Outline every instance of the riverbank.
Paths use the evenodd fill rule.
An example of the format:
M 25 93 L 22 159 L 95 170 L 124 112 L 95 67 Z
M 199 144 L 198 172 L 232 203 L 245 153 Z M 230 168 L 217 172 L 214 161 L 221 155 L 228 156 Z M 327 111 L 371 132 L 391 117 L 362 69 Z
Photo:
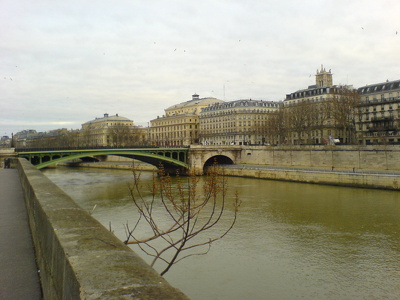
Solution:
M 347 169 L 316 169 L 281 167 L 275 167 L 252 165 L 234 165 L 225 167 L 225 175 L 230 176 L 264 179 L 308 183 L 330 185 L 377 189 L 400 190 L 400 172 L 392 171 L 363 170 Z
M 242 203 L 235 226 L 223 239 L 215 242 L 207 255 L 190 257 L 176 264 L 165 276 L 168 282 L 194 300 L 212 299 L 227 300 L 252 299 L 397 299 L 400 292 L 399 280 L 400 260 L 400 239 L 400 211 L 398 207 L 400 200 L 400 193 L 388 190 L 344 188 L 326 185 L 308 184 L 238 177 L 229 177 L 226 210 L 217 228 L 204 237 L 205 240 L 230 225 L 233 211 L 232 201 L 236 191 Z M 86 211 L 91 211 L 97 205 L 92 215 L 108 228 L 112 225 L 113 233 L 123 240 L 127 238 L 124 224 L 135 224 L 137 220 L 127 183 L 132 181 L 131 171 L 121 170 L 82 168 L 43 169 L 43 174 L 65 191 Z M 140 180 L 145 192 L 152 186 L 152 174 L 144 171 Z M 152 258 L 138 250 L 143 258 L 150 262 Z M 155 265 L 156 270 L 162 269 L 163 263 Z M 160 213 L 162 226 L 166 219 Z M 366 280 L 366 275 L 374 280 Z M 158 205 L 155 213 L 160 212 Z
M 243 164 L 241 165 L 224 165 L 224 172 L 226 176 L 230 176 L 252 178 L 274 180 L 297 182 L 318 184 L 342 186 L 365 188 L 393 190 L 400 190 L 400 171 L 372 170 L 344 169 L 330 168 L 331 169 L 315 168 L 285 167 L 279 167 L 263 165 L 253 165 Z M 113 162 L 109 161 L 106 162 L 98 162 L 71 164 L 63 164 L 68 166 L 81 167 L 112 169 L 131 170 L 133 166 L 132 162 L 122 161 Z M 144 171 L 155 171 L 156 167 L 143 163 L 139 163 L 135 162 L 135 167 Z

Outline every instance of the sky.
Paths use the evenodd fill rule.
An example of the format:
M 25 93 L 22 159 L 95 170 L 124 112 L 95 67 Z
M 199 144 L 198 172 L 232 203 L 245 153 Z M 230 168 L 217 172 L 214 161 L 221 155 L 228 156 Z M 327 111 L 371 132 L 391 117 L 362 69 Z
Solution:
M 61 128 L 79 129 L 83 123 L 107 114 L 124 116 L 134 121 L 135 125 L 148 126 L 149 121 L 163 115 L 167 107 L 189 100 L 195 92 L 202 97 L 213 97 L 227 101 L 242 99 L 284 100 L 285 95 L 314 84 L 316 71 L 323 65 L 326 70 L 332 70 L 334 84 L 350 84 L 356 88 L 365 85 L 400 79 L 399 59 L 400 55 L 400 1 L 396 0 L 190 0 L 120 0 L 116 1 L 78 0 L 0 0 L 0 137 L 26 129 L 45 131 Z

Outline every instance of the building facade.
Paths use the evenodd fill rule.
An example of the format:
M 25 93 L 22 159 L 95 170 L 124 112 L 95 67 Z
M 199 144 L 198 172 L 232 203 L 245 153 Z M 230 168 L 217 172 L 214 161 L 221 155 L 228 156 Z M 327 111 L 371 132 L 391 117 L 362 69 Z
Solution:
M 79 147 L 123 147 L 143 144 L 146 137 L 146 131 L 135 126 L 133 121 L 127 118 L 118 115 L 110 116 L 106 113 L 103 117 L 94 119 L 83 124 L 78 136 Z
M 378 144 L 394 144 L 400 143 L 400 80 L 394 81 L 387 81 L 383 83 L 368 85 L 358 88 L 358 92 L 361 96 L 361 102 L 358 108 L 358 113 L 356 117 L 356 124 L 358 143 L 363 145 Z
M 133 121 L 127 118 L 118 115 L 112 116 L 105 114 L 100 118 L 96 118 L 83 124 L 81 129 L 69 130 L 65 128 L 47 131 L 48 132 L 37 132 L 34 130 L 25 130 L 18 133 L 14 136 L 16 147 L 25 148 L 71 148 L 122 147 L 142 145 L 147 145 L 147 129 L 133 125 Z
M 17 148 L 23 148 L 29 146 L 30 141 L 32 137 L 36 136 L 38 133 L 37 131 L 32 129 L 27 129 L 29 130 L 24 130 L 16 133 L 13 137 L 15 146 Z
M 165 115 L 156 118 L 150 121 L 149 134 L 150 143 L 159 146 L 182 146 L 199 143 L 199 115 L 202 109 L 212 104 L 225 102 L 224 101 L 211 97 L 203 98 L 199 98 L 199 95 L 193 94 L 191 100 L 177 104 L 165 109 Z
M 200 144 L 207 145 L 248 145 L 252 144 L 263 145 L 269 143 L 266 139 L 266 124 L 269 114 L 277 110 L 279 106 L 278 102 L 258 100 L 250 100 L 239 100 L 211 105 L 202 109 L 199 119 L 200 130 L 199 137 Z
M 288 128 L 286 139 L 289 144 L 333 144 L 338 142 L 345 143 L 351 143 L 355 138 L 355 130 L 353 109 L 359 98 L 355 89 L 351 86 L 341 86 L 333 85 L 333 75 L 330 70 L 326 71 L 321 65 L 321 70 L 317 70 L 315 84 L 305 89 L 288 94 L 283 102 L 283 108 L 285 112 L 286 124 L 284 125 Z
M 0 139 L 0 148 L 7 148 L 11 147 L 12 142 L 12 138 L 11 138 L 8 136 L 2 136 Z

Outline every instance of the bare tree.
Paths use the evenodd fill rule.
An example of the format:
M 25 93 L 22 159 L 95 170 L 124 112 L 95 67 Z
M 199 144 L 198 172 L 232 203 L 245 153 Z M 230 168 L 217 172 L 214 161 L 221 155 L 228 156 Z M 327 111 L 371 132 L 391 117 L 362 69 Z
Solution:
M 202 185 L 199 185 L 199 178 L 193 173 L 185 179 L 178 174 L 174 181 L 166 172 L 161 164 L 158 177 L 153 175 L 152 185 L 149 189 L 150 197 L 146 198 L 143 193 L 143 188 L 140 178 L 141 173 L 133 169 L 133 183 L 130 189 L 132 199 L 139 214 L 138 220 L 133 228 L 126 224 L 127 238 L 125 244 L 137 244 L 143 252 L 153 257 L 151 267 L 158 261 L 166 262 L 166 268 L 160 273 L 163 275 L 175 264 L 185 258 L 195 255 L 200 255 L 208 253 L 212 243 L 224 237 L 233 227 L 236 221 L 239 204 L 238 195 L 234 196 L 232 217 L 228 227 L 222 229 L 217 226 L 228 211 L 227 202 L 227 188 L 226 177 L 222 176 L 221 169 L 215 163 L 209 170 Z M 150 235 L 145 237 L 141 236 L 141 232 L 146 232 L 142 226 L 150 230 Z
M 356 90 L 345 87 L 338 87 L 335 91 L 333 97 L 329 102 L 332 117 L 334 121 L 336 130 L 343 130 L 343 141 L 347 140 L 347 142 L 354 142 L 356 137 L 355 124 L 355 119 L 357 112 L 358 106 L 361 100 L 359 95 Z
M 274 112 L 269 114 L 265 127 L 266 127 L 266 134 L 268 138 L 269 143 L 274 144 L 284 144 L 288 137 L 288 127 L 286 123 L 287 119 L 286 114 L 286 110 L 285 110 L 281 108 L 280 109 Z
M 286 115 L 289 132 L 290 132 L 292 136 L 295 132 L 298 138 L 297 141 L 298 144 L 306 143 L 308 135 L 310 128 L 310 119 L 309 115 L 310 107 L 310 103 L 304 101 L 301 102 L 296 104 L 291 105 L 288 107 L 284 108 L 286 111 Z M 294 137 L 293 140 L 294 142 Z

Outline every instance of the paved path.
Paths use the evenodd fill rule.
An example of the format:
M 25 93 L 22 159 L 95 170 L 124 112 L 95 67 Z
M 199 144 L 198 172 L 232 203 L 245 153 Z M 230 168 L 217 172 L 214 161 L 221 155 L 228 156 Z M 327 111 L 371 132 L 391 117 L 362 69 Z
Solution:
M 35 257 L 23 195 L 18 173 L 17 169 L 0 169 L 0 300 L 26 300 L 31 300 L 42 299 L 38 271 L 36 265 Z

